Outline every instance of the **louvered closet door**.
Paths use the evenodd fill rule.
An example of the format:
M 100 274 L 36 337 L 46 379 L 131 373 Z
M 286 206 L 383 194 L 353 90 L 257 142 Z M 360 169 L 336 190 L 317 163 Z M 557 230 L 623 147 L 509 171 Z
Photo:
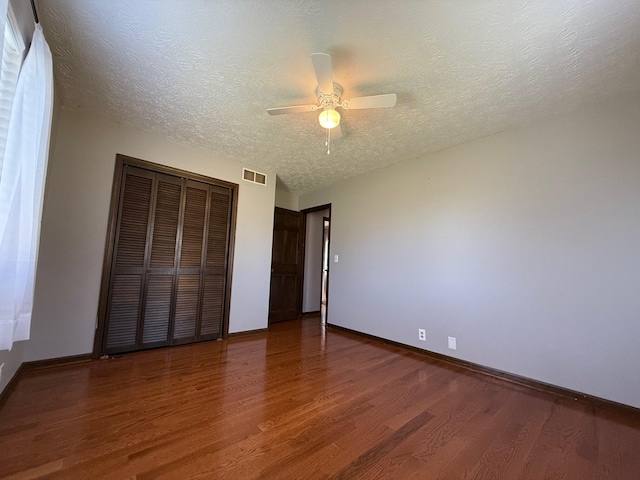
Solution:
M 169 345 L 182 344 L 222 337 L 227 293 L 226 283 L 228 264 L 233 192 L 230 188 L 212 185 L 125 165 L 121 184 L 106 314 L 106 336 L 103 353 L 111 354 Z
M 188 181 L 186 190 L 185 206 L 178 274 L 178 283 L 173 338 L 174 344 L 187 343 L 195 341 L 197 337 L 197 328 L 200 311 L 200 295 L 201 273 L 206 217 L 207 193 L 208 187 L 204 184 Z
M 151 250 L 146 272 L 146 284 L 141 337 L 141 344 L 145 348 L 168 345 L 170 341 L 169 329 L 174 297 L 176 264 L 177 242 L 179 226 L 180 207 L 184 180 L 166 175 L 157 174 L 156 191 L 150 242 Z
M 178 284 L 173 339 L 174 344 L 186 343 L 222 337 L 222 322 L 225 303 L 226 280 L 230 219 L 230 192 L 228 188 L 212 186 L 191 181 L 187 183 L 184 219 L 182 235 Z
M 209 207 L 205 262 L 204 267 L 202 310 L 199 339 L 203 340 L 220 337 L 222 333 L 222 326 L 225 301 L 225 297 L 228 262 L 228 250 L 230 230 L 231 204 L 231 193 L 228 188 L 209 186 Z
M 123 352 L 166 345 L 170 344 L 169 329 L 175 286 L 175 263 L 183 180 L 177 178 L 127 166 L 124 172 L 119 223 L 114 254 L 114 264 L 111 287 L 110 304 L 108 308 L 107 353 Z
M 148 231 L 155 175 L 151 172 L 126 166 L 120 192 L 119 213 L 116 231 L 116 241 L 114 249 L 110 283 L 110 293 L 107 305 L 107 330 L 106 347 L 107 353 L 111 353 L 135 349 L 137 343 L 145 277 L 145 266 Z

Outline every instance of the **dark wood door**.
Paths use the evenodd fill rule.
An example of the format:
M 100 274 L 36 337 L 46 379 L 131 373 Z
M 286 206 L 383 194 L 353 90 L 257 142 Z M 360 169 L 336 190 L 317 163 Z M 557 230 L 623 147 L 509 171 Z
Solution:
M 301 299 L 303 256 L 303 242 L 304 230 L 302 213 L 276 207 L 274 217 L 274 226 L 272 259 L 269 319 L 270 323 L 294 319 L 299 317 L 301 313 Z
M 221 337 L 222 329 L 229 238 L 230 196 L 228 189 L 188 180 L 186 188 L 184 220 L 182 230 L 177 281 L 177 296 L 172 338 L 172 344 L 181 344 Z
M 203 252 L 203 245 L 205 241 L 205 229 L 207 198 L 207 186 L 196 182 L 188 182 L 186 190 L 184 219 L 182 233 L 177 283 L 176 309 L 172 334 L 173 342 L 177 344 L 193 342 L 197 335 L 197 320 L 200 315 L 201 272 Z
M 143 295 L 145 288 L 148 257 L 147 250 L 153 199 L 155 174 L 151 172 L 126 166 L 121 186 L 116 235 L 111 272 L 107 309 L 108 327 L 105 342 L 105 350 L 110 353 L 125 351 L 140 344 L 140 320 L 142 316 Z
M 229 263 L 232 227 L 230 221 L 232 214 L 232 197 L 229 189 L 210 185 L 208 193 L 207 228 L 207 235 L 203 249 L 204 257 L 202 268 L 202 298 L 201 302 L 202 310 L 199 321 L 197 335 L 199 340 L 221 338 L 223 331 L 225 305 L 227 286 L 227 274 L 230 267 Z
M 146 260 L 144 287 L 142 291 L 142 308 L 138 323 L 136 347 L 149 348 L 169 345 L 170 340 L 168 333 L 174 304 L 176 257 L 178 241 L 181 199 L 184 187 L 182 179 L 166 175 L 155 174 L 154 193 L 150 207 L 151 213 L 151 222 L 149 228 L 148 254 Z M 120 245 L 125 245 L 130 241 L 121 234 L 118 238 Z

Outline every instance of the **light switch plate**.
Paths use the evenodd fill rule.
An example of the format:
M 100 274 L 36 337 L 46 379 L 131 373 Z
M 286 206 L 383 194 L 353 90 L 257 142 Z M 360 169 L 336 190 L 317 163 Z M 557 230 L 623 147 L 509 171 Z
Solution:
M 338 263 L 339 261 L 339 257 L 336 253 L 336 255 L 334 255 L 334 263 Z

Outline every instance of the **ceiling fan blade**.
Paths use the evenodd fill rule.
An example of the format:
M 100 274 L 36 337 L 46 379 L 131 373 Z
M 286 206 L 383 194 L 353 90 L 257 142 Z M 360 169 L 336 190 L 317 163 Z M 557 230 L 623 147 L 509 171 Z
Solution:
M 346 100 L 342 103 L 342 107 L 346 109 L 357 109 L 380 108 L 386 108 L 396 106 L 397 94 L 384 94 L 372 96 L 358 97 Z
M 320 90 L 323 94 L 329 94 L 333 93 L 332 67 L 330 55 L 322 53 L 313 53 L 311 57 Z
M 299 106 L 294 106 L 271 108 L 267 109 L 267 113 L 270 115 L 275 115 L 286 114 L 299 113 L 312 112 L 318 109 L 319 107 L 315 105 L 301 105 Z

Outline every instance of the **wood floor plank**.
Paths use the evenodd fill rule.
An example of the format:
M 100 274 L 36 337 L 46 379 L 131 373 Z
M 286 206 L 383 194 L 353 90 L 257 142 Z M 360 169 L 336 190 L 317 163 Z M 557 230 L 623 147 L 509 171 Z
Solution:
M 348 332 L 326 330 L 316 317 L 274 325 L 263 335 L 136 353 L 96 362 L 25 372 L 0 412 L 0 478 L 57 479 L 293 479 L 523 479 L 637 480 L 640 469 L 640 416 L 602 410 L 424 357 L 414 352 Z
M 485 479 L 489 480 L 514 478 L 519 473 L 526 458 L 541 430 L 548 415 L 544 408 L 543 402 L 534 397 L 518 394 L 518 408 L 513 412 L 500 432 L 488 446 L 484 453 L 471 469 L 466 472 L 464 478 L 475 479 Z

